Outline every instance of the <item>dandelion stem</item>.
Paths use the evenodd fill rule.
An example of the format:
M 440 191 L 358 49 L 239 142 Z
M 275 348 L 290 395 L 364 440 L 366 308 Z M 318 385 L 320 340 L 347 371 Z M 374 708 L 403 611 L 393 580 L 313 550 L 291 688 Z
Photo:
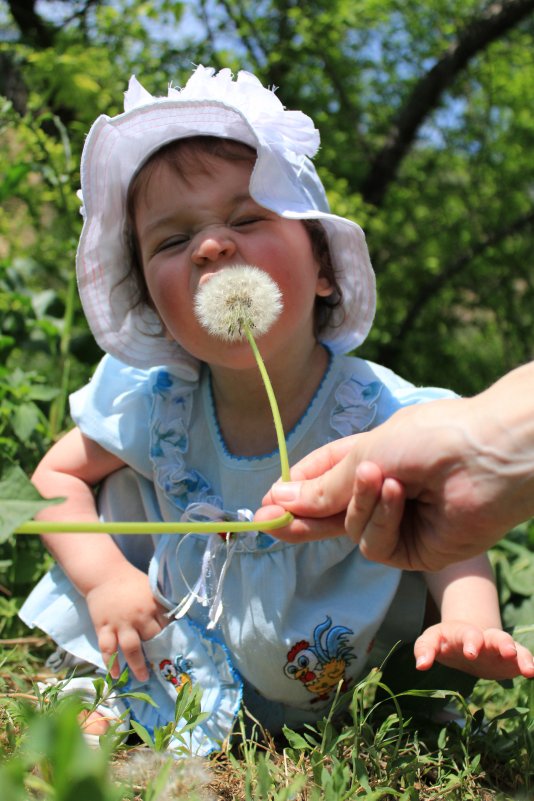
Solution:
M 70 534 L 78 533 L 139 534 L 161 534 L 165 533 L 174 534 L 199 533 L 231 533 L 247 531 L 257 531 L 260 526 L 262 531 L 269 531 L 288 525 L 294 517 L 288 512 L 281 516 L 267 521 L 263 521 L 259 524 L 253 521 L 235 521 L 231 520 L 174 522 L 134 522 L 122 521 L 100 522 L 46 521 L 29 521 L 18 526 L 13 533 L 18 534 L 66 533 Z
M 258 367 L 262 377 L 269 401 L 276 431 L 281 467 L 281 475 L 282 481 L 290 481 L 290 471 L 285 437 L 279 410 L 273 388 L 266 368 L 259 350 L 247 322 L 243 326 L 243 330 L 255 356 Z

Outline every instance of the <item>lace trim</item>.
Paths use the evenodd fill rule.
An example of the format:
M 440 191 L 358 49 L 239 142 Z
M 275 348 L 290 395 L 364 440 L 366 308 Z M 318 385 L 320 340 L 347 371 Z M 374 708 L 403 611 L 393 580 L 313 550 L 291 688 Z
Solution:
M 222 499 L 214 493 L 209 483 L 201 473 L 193 469 L 186 469 L 185 455 L 189 448 L 189 430 L 193 405 L 194 395 L 198 387 L 198 383 L 186 383 L 179 381 L 167 371 L 161 369 L 157 374 L 153 387 L 153 401 L 150 425 L 150 458 L 154 471 L 154 477 L 157 484 L 183 515 L 193 499 L 195 504 L 207 504 L 220 510 L 221 515 L 224 515 Z
M 221 449 L 226 457 L 240 461 L 259 461 L 272 458 L 278 454 L 278 449 L 272 451 L 268 453 L 254 456 L 239 456 L 234 454 L 229 451 L 220 428 L 213 395 L 211 373 L 209 373 L 208 382 L 208 398 L 213 421 L 217 436 Z M 323 344 L 328 356 L 328 362 L 325 370 L 320 382 L 303 414 L 286 435 L 286 441 L 290 439 L 305 421 L 322 390 L 330 374 L 333 361 L 333 355 L 331 350 L 327 346 Z
M 154 472 L 155 481 L 176 508 L 180 520 L 221 520 L 221 532 L 224 532 L 224 520 L 235 519 L 252 519 L 253 514 L 250 510 L 242 509 L 234 513 L 224 509 L 222 499 L 215 493 L 207 480 L 199 471 L 187 468 L 185 458 L 189 445 L 188 430 L 190 426 L 194 395 L 198 388 L 198 383 L 183 384 L 164 369 L 157 374 L 153 387 L 153 401 L 150 428 L 150 457 Z M 209 608 L 209 630 L 215 627 L 223 611 L 223 583 L 235 550 L 265 548 L 274 541 L 271 537 L 260 532 L 253 531 L 235 538 L 216 534 L 206 536 L 206 547 L 198 578 L 179 605 L 169 612 L 169 616 L 179 618 L 185 616 L 194 602 L 198 602 Z M 220 572 L 215 567 L 224 548 L 224 559 Z M 190 535 L 184 535 L 180 542 L 180 547 L 184 544 Z

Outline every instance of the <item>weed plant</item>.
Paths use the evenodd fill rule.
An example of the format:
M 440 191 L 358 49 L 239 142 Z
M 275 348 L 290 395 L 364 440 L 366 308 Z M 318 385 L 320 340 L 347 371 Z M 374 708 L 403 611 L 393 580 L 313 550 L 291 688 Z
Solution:
M 0 669 L 0 784 L 2 801 L 186 801 L 321 801 L 344 801 L 350 799 L 485 801 L 530 801 L 534 796 L 534 684 L 518 678 L 507 689 L 495 682 L 479 682 L 470 701 L 455 693 L 410 691 L 405 696 L 446 696 L 459 718 L 448 723 L 437 723 L 423 716 L 406 716 L 403 696 L 392 697 L 376 669 L 362 679 L 349 695 L 337 697 L 328 716 L 315 726 L 306 725 L 301 731 L 286 729 L 276 740 L 244 711 L 239 716 L 231 743 L 225 743 L 220 753 L 202 761 L 187 752 L 187 733 L 202 720 L 199 693 L 185 691 L 177 699 L 176 720 L 151 734 L 134 722 L 129 734 L 119 734 L 112 728 L 100 738 L 100 748 L 92 748 L 84 741 L 77 717 L 82 709 L 92 709 L 113 689 L 121 693 L 127 675 L 114 683 L 109 676 L 95 681 L 96 699 L 93 704 L 60 692 L 62 682 L 45 688 L 41 682 L 48 676 L 41 666 L 51 644 L 43 637 L 3 641 Z M 164 751 L 173 734 L 183 745 L 176 759 Z M 381 690 L 383 700 L 377 701 L 377 690 Z

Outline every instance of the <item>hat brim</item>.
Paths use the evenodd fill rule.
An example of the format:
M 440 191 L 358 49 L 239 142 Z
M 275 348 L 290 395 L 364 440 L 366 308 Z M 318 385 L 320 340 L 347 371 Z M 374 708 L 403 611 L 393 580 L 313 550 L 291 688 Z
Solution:
M 343 293 L 343 304 L 335 313 L 330 326 L 322 332 L 321 339 L 335 352 L 349 352 L 361 344 L 369 332 L 375 312 L 375 281 L 363 232 L 356 223 L 329 213 L 324 190 L 311 161 L 305 156 L 282 157 L 276 148 L 261 140 L 245 117 L 236 109 L 218 101 L 182 101 L 159 99 L 112 118 L 103 115 L 96 120 L 88 135 L 82 156 L 81 169 L 84 223 L 77 254 L 78 287 L 85 314 L 96 341 L 102 349 L 126 363 L 143 369 L 161 364 L 173 367 L 185 377 L 195 379 L 199 365 L 180 345 L 165 338 L 157 314 L 146 305 L 132 305 L 136 292 L 135 280 L 130 273 L 130 256 L 125 234 L 127 191 L 133 176 L 152 154 L 171 141 L 197 135 L 210 135 L 244 142 L 256 150 L 257 158 L 250 181 L 250 195 L 261 205 L 289 219 L 319 219 L 325 229 L 336 276 Z

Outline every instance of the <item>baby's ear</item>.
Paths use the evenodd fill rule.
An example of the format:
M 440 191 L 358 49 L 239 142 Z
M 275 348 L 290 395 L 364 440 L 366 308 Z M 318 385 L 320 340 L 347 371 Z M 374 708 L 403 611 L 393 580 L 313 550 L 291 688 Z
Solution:
M 323 276 L 324 277 L 318 277 L 316 285 L 316 295 L 320 297 L 328 297 L 333 293 L 334 289 L 327 277 Z

